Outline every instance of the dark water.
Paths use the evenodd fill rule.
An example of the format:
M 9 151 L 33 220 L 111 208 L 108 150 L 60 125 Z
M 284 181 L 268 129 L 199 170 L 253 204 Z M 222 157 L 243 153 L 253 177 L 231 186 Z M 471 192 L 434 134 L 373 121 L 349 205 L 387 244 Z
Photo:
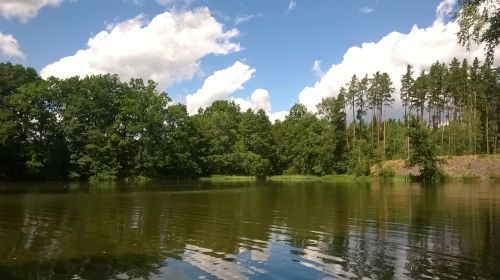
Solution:
M 119 186 L 90 187 L 49 183 L 0 185 L 0 279 L 125 279 L 134 278 L 157 279 L 326 279 L 332 278 L 417 279 L 500 279 L 500 186 L 484 184 L 456 184 L 427 188 L 418 185 L 396 184 L 254 183 L 196 183 L 158 183 L 141 187 Z

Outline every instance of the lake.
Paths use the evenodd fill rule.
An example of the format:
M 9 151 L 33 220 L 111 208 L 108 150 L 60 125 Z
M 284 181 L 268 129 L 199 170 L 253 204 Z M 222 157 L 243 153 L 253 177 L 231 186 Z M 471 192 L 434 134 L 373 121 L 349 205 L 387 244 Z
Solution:
M 239 183 L 189 182 L 182 183 L 158 182 L 141 186 L 117 185 L 94 186 L 46 182 L 40 183 L 0 183 L 0 279 L 126 279 L 133 278 L 156 279 L 319 279 L 358 278 L 389 279 L 393 278 L 476 279 L 500 279 L 500 185 L 487 183 L 469 184 L 454 183 L 435 187 L 424 187 L 418 184 L 396 183 L 352 183 L 348 184 L 312 182 L 243 182 Z

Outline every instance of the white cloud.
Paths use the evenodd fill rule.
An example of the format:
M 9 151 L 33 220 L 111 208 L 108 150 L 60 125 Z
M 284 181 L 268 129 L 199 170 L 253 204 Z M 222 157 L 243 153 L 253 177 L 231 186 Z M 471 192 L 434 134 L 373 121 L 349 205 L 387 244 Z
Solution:
M 2 55 L 8 58 L 16 58 L 24 60 L 25 59 L 25 55 L 24 54 L 20 49 L 18 42 L 14 37 L 13 35 L 9 34 L 4 34 L 0 31 L 0 55 Z
M 289 12 L 295 9 L 296 7 L 296 2 L 295 0 L 291 0 L 289 3 L 288 8 L 288 12 Z
M 359 9 L 359 13 L 360 12 L 364 14 L 371 14 L 374 10 L 373 8 L 369 7 L 363 7 Z
M 321 60 L 315 60 L 313 64 L 312 70 L 317 78 L 318 79 L 322 78 L 324 74 L 321 68 Z
M 249 98 L 233 98 L 232 96 L 236 91 L 241 90 L 246 82 L 251 79 L 256 70 L 253 68 L 237 60 L 233 65 L 221 70 L 215 72 L 205 80 L 201 88 L 194 94 L 187 95 L 186 99 L 187 109 L 190 115 L 196 114 L 199 108 L 205 108 L 210 106 L 215 100 L 229 100 L 233 101 L 240 106 L 241 111 L 246 111 L 250 109 L 256 112 L 261 109 L 265 111 L 271 121 L 284 120 L 289 111 L 272 112 L 272 108 L 268 90 L 264 89 L 257 89 L 251 94 Z
M 240 45 L 231 41 L 239 34 L 238 29 L 224 30 L 223 25 L 212 16 L 208 8 L 201 8 L 192 11 L 180 12 L 165 12 L 154 17 L 151 21 L 147 21 L 141 16 L 110 26 L 105 30 L 90 38 L 85 49 L 78 50 L 74 55 L 63 58 L 43 68 L 41 72 L 42 77 L 54 76 L 65 78 L 76 75 L 83 76 L 91 74 L 114 73 L 125 79 L 136 77 L 146 79 L 151 79 L 159 83 L 159 89 L 164 89 L 174 83 L 192 78 L 199 69 L 200 59 L 209 54 L 222 55 L 240 50 Z
M 456 5 L 457 0 L 445 0 L 441 1 L 436 9 L 436 21 L 438 21 L 442 23 L 444 23 L 449 16 L 451 12 L 452 12 Z
M 35 17 L 40 9 L 46 6 L 51 6 L 56 7 L 60 5 L 64 0 L 0 0 L 0 16 L 1 16 L 7 19 L 16 18 L 22 22 L 27 22 L 31 18 Z
M 278 120 L 283 121 L 289 113 L 289 111 L 284 111 L 272 112 L 272 108 L 269 94 L 268 90 L 264 89 L 257 89 L 251 94 L 250 98 L 232 98 L 231 100 L 240 106 L 242 113 L 250 109 L 256 112 L 261 109 L 268 115 L 269 120 L 273 123 Z
M 484 58 L 482 46 L 472 46 L 470 52 L 458 44 L 456 34 L 459 28 L 457 22 L 445 22 L 447 14 L 453 6 L 454 0 L 444 0 L 436 10 L 436 19 L 432 25 L 426 28 L 413 27 L 409 33 L 391 32 L 377 42 L 363 43 L 360 47 L 355 46 L 348 49 L 340 63 L 332 65 L 322 78 L 317 81 L 314 86 L 306 87 L 299 93 L 299 101 L 312 111 L 316 111 L 316 105 L 325 97 L 336 96 L 340 87 L 347 83 L 353 74 L 363 77 L 367 72 L 369 76 L 378 71 L 387 72 L 393 81 L 396 89 L 394 95 L 397 103 L 389 116 L 396 117 L 395 110 L 399 110 L 401 102 L 399 96 L 400 80 L 406 69 L 406 64 L 414 65 L 414 71 L 417 75 L 421 70 L 430 68 L 431 64 L 438 60 L 447 63 L 454 57 L 461 59 L 466 58 L 471 60 L 475 57 Z M 498 65 L 500 61 L 498 57 L 494 64 Z
M 266 113 L 270 113 L 272 109 L 269 96 L 269 92 L 264 89 L 256 89 L 251 95 L 249 99 L 240 98 L 232 99 L 235 103 L 239 105 L 242 111 L 246 111 L 250 109 L 256 112 L 261 109 L 265 111 Z
M 244 83 L 251 79 L 253 74 L 255 73 L 255 69 L 237 60 L 232 66 L 215 72 L 205 80 L 201 88 L 194 94 L 187 95 L 186 99 L 187 109 L 190 115 L 196 114 L 199 108 L 205 108 L 211 105 L 214 101 L 228 99 L 234 92 L 243 88 Z
M 255 16 L 253 15 L 245 15 L 241 16 L 236 16 L 235 20 L 234 21 L 234 25 L 236 26 L 241 24 L 250 20 Z
M 160 5 L 165 6 L 167 7 L 180 5 L 184 7 L 185 7 L 189 6 L 192 2 L 194 0 L 154 0 Z
M 275 122 L 278 120 L 280 121 L 284 121 L 286 117 L 289 113 L 289 111 L 277 111 L 279 112 L 269 113 L 268 114 L 269 120 L 274 123 Z

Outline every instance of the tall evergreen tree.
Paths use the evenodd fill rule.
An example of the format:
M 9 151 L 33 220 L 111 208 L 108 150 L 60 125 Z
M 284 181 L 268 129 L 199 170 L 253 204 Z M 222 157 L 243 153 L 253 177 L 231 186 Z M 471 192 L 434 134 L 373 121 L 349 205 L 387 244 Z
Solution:
M 412 111 L 408 112 L 411 107 L 412 96 L 414 96 L 414 85 L 415 81 L 413 77 L 413 70 L 411 65 L 407 65 L 406 73 L 402 76 L 401 83 L 402 86 L 400 90 L 400 96 L 403 104 L 404 110 L 404 120 L 407 127 L 408 124 L 408 116 Z M 406 139 L 407 157 L 409 154 L 409 138 L 407 135 Z

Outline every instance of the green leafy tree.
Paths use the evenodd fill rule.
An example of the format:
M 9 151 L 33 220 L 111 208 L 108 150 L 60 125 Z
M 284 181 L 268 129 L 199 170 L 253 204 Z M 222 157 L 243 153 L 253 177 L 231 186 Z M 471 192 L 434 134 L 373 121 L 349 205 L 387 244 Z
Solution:
M 430 138 L 429 132 L 424 123 L 416 118 L 411 117 L 409 121 L 409 129 L 408 133 L 410 140 L 410 155 L 404 164 L 408 167 L 418 167 L 419 171 L 419 179 L 425 182 L 434 182 L 443 180 L 443 176 L 438 164 L 440 163 L 436 154 L 436 148 Z
M 290 174 L 315 174 L 319 175 L 327 173 L 318 161 L 319 156 L 318 152 L 321 141 L 322 125 L 315 115 L 308 111 L 304 105 L 300 104 L 295 104 L 291 109 L 289 114 L 282 124 L 279 125 L 279 129 L 277 137 L 280 140 L 278 144 L 279 148 L 279 154 L 281 155 L 282 167 L 285 173 Z
M 68 153 L 60 120 L 61 108 L 54 90 L 53 91 L 54 80 L 47 81 L 43 80 L 40 80 L 23 85 L 19 88 L 16 93 L 8 98 L 7 102 L 13 110 L 20 125 L 21 134 L 25 137 L 22 142 L 25 152 L 26 159 L 24 164 L 26 169 L 25 177 L 40 178 L 65 178 L 68 171 Z
M 26 137 L 23 133 L 22 124 L 12 107 L 8 103 L 7 99 L 16 94 L 19 88 L 26 84 L 40 80 L 39 76 L 33 68 L 26 68 L 21 65 L 14 65 L 10 63 L 0 63 L 0 179 L 19 178 L 24 176 L 25 164 L 29 157 L 26 153 L 24 142 Z
M 459 41 L 459 43 L 469 48 L 472 42 L 478 44 L 485 43 L 486 56 L 489 63 L 493 62 L 495 47 L 500 43 L 500 5 L 497 0 L 459 0 L 457 8 L 453 15 L 457 18 L 460 29 L 457 34 Z
M 238 159 L 233 155 L 236 151 L 236 144 L 238 140 L 238 129 L 241 118 L 240 107 L 233 102 L 225 101 L 215 101 L 212 105 L 195 116 L 195 121 L 202 136 L 205 144 L 205 148 L 201 156 L 202 164 L 202 173 L 206 175 L 213 174 L 221 174 L 225 175 L 239 173 Z
M 162 147 L 167 155 L 168 161 L 164 169 L 167 176 L 179 179 L 182 178 L 195 177 L 201 174 L 200 159 L 203 149 L 203 138 L 196 125 L 193 118 L 189 117 L 186 106 L 182 104 L 170 105 L 167 109 L 165 122 L 166 130 Z
M 346 115 L 344 111 L 346 101 L 343 94 L 340 92 L 337 98 L 331 97 L 323 99 L 321 103 L 317 106 L 319 115 L 324 122 L 324 126 L 322 136 L 322 142 L 319 154 L 322 155 L 320 159 L 321 165 L 326 173 L 332 173 L 330 172 L 341 174 L 346 173 L 348 164 L 347 161 L 347 156 L 348 148 L 346 128 Z
M 239 128 L 239 135 L 243 150 L 254 154 L 257 156 L 253 162 L 259 166 L 249 168 L 253 171 L 248 175 L 256 175 L 260 177 L 278 173 L 278 158 L 276 148 L 276 141 L 272 132 L 272 125 L 265 112 L 261 109 L 255 113 L 252 110 L 248 110 L 242 114 L 241 122 Z

